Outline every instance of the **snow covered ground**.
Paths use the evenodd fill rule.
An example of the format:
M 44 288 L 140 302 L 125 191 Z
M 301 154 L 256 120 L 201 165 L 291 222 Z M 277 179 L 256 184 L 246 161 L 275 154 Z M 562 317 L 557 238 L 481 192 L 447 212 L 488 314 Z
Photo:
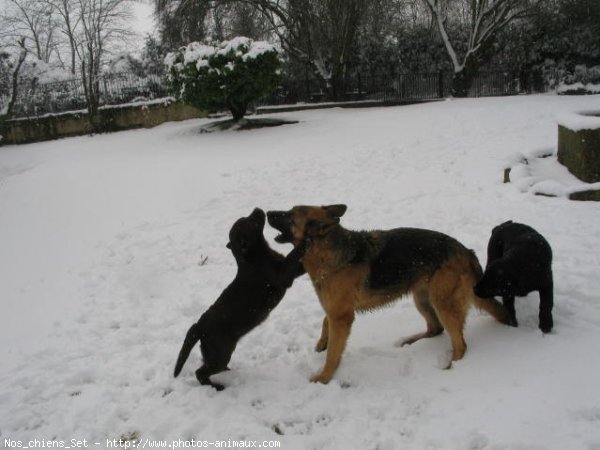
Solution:
M 110 439 L 165 439 L 280 441 L 283 449 L 433 449 L 600 450 L 600 252 L 600 204 L 537 196 L 513 184 L 502 184 L 503 170 L 516 153 L 531 154 L 557 149 L 556 115 L 600 107 L 600 96 L 570 97 L 546 95 L 457 100 L 414 106 L 349 110 L 335 109 L 279 114 L 300 123 L 261 130 L 199 134 L 200 120 L 167 124 L 151 129 L 0 148 L 0 446 L 16 441 L 85 439 L 94 448 Z M 196 349 L 177 380 L 171 374 L 185 332 L 233 278 L 236 264 L 225 246 L 230 224 L 256 207 L 283 209 L 299 203 L 322 204 L 342 202 L 350 206 L 341 223 L 354 229 L 412 226 L 439 230 L 455 237 L 476 251 L 483 265 L 490 229 L 508 218 L 529 224 L 546 236 L 555 252 L 555 331 L 545 336 L 537 328 L 538 294 L 516 301 L 520 328 L 504 327 L 479 311 L 471 311 L 466 327 L 467 355 L 449 371 L 438 368 L 450 345 L 446 334 L 399 349 L 393 345 L 399 338 L 424 330 L 425 324 L 409 298 L 356 320 L 340 369 L 328 386 L 311 384 L 307 380 L 323 363 L 324 355 L 313 352 L 323 314 L 307 276 L 298 279 L 269 319 L 240 342 L 230 365 L 231 371 L 214 377 L 229 386 L 223 393 L 199 386 L 193 374 L 202 359 Z M 286 254 L 291 246 L 271 244 Z M 270 243 L 277 232 L 265 229 Z

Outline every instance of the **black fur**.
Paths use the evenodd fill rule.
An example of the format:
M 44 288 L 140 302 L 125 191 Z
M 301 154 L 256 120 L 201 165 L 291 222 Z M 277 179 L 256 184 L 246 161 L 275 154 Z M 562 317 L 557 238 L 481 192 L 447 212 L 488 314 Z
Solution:
M 390 288 L 397 289 L 400 281 L 402 285 L 410 286 L 426 272 L 434 274 L 450 256 L 464 248 L 460 243 L 450 236 L 432 230 L 411 228 L 398 228 L 387 231 L 379 244 L 376 254 L 370 267 L 369 288 L 376 290 L 386 290 Z M 402 274 L 401 279 L 397 274 Z
M 196 377 L 202 385 L 208 384 L 218 390 L 224 389 L 223 385 L 211 382 L 209 376 L 227 370 L 227 366 L 239 339 L 264 321 L 281 300 L 295 278 L 305 273 L 300 260 L 307 248 L 308 242 L 304 242 L 289 253 L 285 258 L 270 248 L 263 235 L 265 220 L 265 213 L 257 207 L 250 216 L 239 219 L 232 227 L 229 236 L 230 241 L 227 245 L 231 250 L 237 262 L 238 270 L 234 279 L 213 304 L 188 331 L 178 357 L 173 376 L 178 376 L 193 347 L 199 340 L 204 363 L 196 372 Z
M 450 236 L 432 230 L 412 228 L 397 228 L 383 231 L 353 231 L 335 227 L 328 234 L 328 238 L 332 247 L 340 249 L 338 257 L 340 265 L 369 263 L 369 274 L 366 281 L 369 288 L 375 291 L 382 292 L 407 289 L 427 272 L 430 276 L 440 268 L 447 259 L 464 248 L 460 243 Z M 307 228 L 311 226 L 309 221 Z
M 476 295 L 481 297 L 502 296 L 504 304 L 510 316 L 512 325 L 517 326 L 517 322 L 514 304 L 515 296 L 524 296 L 533 291 L 538 291 L 540 296 L 539 319 L 539 328 L 545 333 L 550 332 L 553 326 L 552 308 L 553 304 L 552 250 L 545 238 L 532 228 L 526 225 L 509 221 L 494 228 L 488 246 L 488 261 L 483 277 L 474 288 Z

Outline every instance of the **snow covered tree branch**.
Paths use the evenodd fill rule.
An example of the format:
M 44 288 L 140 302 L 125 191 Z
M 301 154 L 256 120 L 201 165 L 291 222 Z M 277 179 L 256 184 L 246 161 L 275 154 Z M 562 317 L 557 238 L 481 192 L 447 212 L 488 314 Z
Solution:
M 2 16 L 2 25 L 4 33 L 16 41 L 24 37 L 26 38 L 25 44 L 27 45 L 28 49 L 37 59 L 48 63 L 55 52 L 56 54 L 56 22 L 51 12 L 45 3 L 37 0 L 6 0 L 5 6 Z
M 462 0 L 468 12 L 468 30 L 469 34 L 467 42 L 461 43 L 464 47 L 462 56 L 457 49 L 459 45 L 450 35 L 448 12 L 449 0 L 422 0 L 427 5 L 453 66 L 454 72 L 452 91 L 453 96 L 463 97 L 467 95 L 473 79 L 482 63 L 486 57 L 485 53 L 490 47 L 497 33 L 512 21 L 533 13 L 542 0 Z
M 88 112 L 93 128 L 100 103 L 100 73 L 103 61 L 108 50 L 110 43 L 124 39 L 132 33 L 126 25 L 131 16 L 129 8 L 129 0 L 74 0 L 76 4 L 80 26 L 80 31 L 76 37 L 76 51 L 81 62 L 81 71 Z
M 341 95 L 346 75 L 360 24 L 368 4 L 367 0 L 219 0 L 222 2 L 236 2 L 250 5 L 257 9 L 271 25 L 271 30 L 276 36 L 285 52 L 297 60 L 309 65 L 314 73 L 324 84 L 332 98 Z

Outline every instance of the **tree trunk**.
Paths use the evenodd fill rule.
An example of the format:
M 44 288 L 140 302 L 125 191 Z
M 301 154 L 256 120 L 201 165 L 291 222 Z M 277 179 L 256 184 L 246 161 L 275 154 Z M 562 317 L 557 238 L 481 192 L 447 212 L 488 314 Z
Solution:
M 452 96 L 462 98 L 467 97 L 468 95 L 474 80 L 478 72 L 479 65 L 471 59 L 467 59 L 461 69 L 455 72 L 452 79 L 452 83 L 451 92 Z
M 99 110 L 99 91 L 100 93 L 99 84 L 99 77 L 96 71 L 93 58 L 91 56 L 90 59 L 82 61 L 82 73 L 83 83 L 89 122 L 92 131 L 101 131 L 98 114 Z
M 233 120 L 236 122 L 240 121 L 244 116 L 246 113 L 247 108 L 247 104 L 244 102 L 236 102 L 230 101 L 229 103 L 229 107 L 231 114 L 232 112 Z
M 330 80 L 331 86 L 330 100 L 337 101 L 341 101 L 345 100 L 346 92 L 346 62 L 340 62 L 334 65 L 332 69 L 332 75 Z

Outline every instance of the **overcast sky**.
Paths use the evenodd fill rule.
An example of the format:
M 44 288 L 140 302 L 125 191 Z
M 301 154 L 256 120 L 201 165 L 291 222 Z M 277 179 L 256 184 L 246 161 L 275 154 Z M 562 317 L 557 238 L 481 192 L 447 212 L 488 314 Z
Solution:
M 155 30 L 155 26 L 152 15 L 152 3 L 148 0 L 142 2 L 138 2 L 134 3 L 133 8 L 133 12 L 136 19 L 134 26 L 136 32 L 138 32 L 142 37 L 148 34 L 152 34 Z
M 143 48 L 145 36 L 148 34 L 152 34 L 156 32 L 156 27 L 152 15 L 153 8 L 152 4 L 152 0 L 135 0 L 132 4 L 132 11 L 134 16 L 134 20 L 132 24 L 132 30 L 138 34 L 138 37 L 133 39 L 133 43 L 129 44 L 137 48 L 131 49 L 132 53 Z M 0 10 L 4 10 L 7 0 L 0 0 Z

